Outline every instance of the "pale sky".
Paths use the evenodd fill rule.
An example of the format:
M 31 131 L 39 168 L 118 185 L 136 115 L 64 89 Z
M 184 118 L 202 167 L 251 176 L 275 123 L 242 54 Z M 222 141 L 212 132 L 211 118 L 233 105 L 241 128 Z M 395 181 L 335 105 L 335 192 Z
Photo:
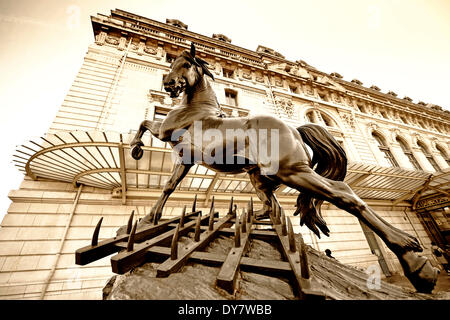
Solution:
M 242 0 L 212 1 L 102 0 L 80 1 L 48 0 L 42 1 L 0 0 L 0 93 L 1 101 L 0 136 L 3 141 L 0 156 L 0 165 L 3 174 L 0 184 L 0 221 L 11 203 L 7 196 L 9 190 L 18 188 L 23 176 L 12 164 L 12 154 L 16 146 L 46 132 L 80 67 L 88 46 L 94 40 L 89 16 L 99 13 L 108 14 L 111 9 L 119 8 L 162 22 L 167 18 L 179 19 L 189 26 L 190 31 L 210 36 L 214 33 L 222 33 L 232 39 L 232 43 L 254 51 L 260 44 L 278 51 L 291 61 L 302 60 L 324 72 L 339 72 L 346 80 L 359 79 L 368 87 L 375 83 L 384 92 L 391 90 L 398 93 L 399 97 L 408 96 L 416 102 L 421 101 L 433 103 L 450 110 L 450 93 L 448 77 L 450 73 L 450 0 L 338 0 L 248 1 Z

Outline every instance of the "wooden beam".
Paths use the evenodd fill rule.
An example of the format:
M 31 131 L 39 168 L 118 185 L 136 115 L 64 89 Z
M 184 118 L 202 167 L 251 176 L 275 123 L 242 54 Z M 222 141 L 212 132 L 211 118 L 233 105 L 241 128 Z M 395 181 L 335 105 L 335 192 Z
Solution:
M 286 276 L 292 274 L 291 268 L 288 262 L 279 260 L 262 259 L 255 259 L 247 257 L 242 257 L 240 263 L 241 269 L 245 269 L 247 271 L 258 272 L 283 275 Z M 189 261 L 191 261 L 208 265 L 222 265 L 228 255 L 200 251 L 196 251 L 188 256 Z M 153 258 L 157 256 L 168 257 L 170 256 L 170 248 L 161 246 L 153 246 L 147 250 L 148 258 Z M 119 244 L 125 248 L 126 244 Z
M 79 265 L 85 265 L 92 262 L 107 256 L 120 250 L 120 243 L 122 242 L 126 244 L 130 235 L 124 234 L 119 236 L 101 241 L 95 246 L 89 245 L 76 250 L 75 255 L 75 263 Z M 136 231 L 135 237 L 135 241 L 141 241 L 153 235 L 159 234 L 167 230 L 172 223 L 180 221 L 178 216 L 160 223 L 159 225 L 149 225 L 149 226 Z M 197 215 L 199 212 L 194 212 L 187 214 L 185 218 L 189 218 Z
M 250 241 L 250 234 L 252 230 L 252 226 L 251 222 L 246 225 L 246 232 L 242 231 L 241 233 L 240 246 L 231 248 L 221 268 L 217 277 L 217 285 L 232 294 L 234 293 L 235 285 L 241 259 L 248 249 Z M 247 219 L 243 212 L 243 221 L 245 222 Z M 234 227 L 239 226 L 237 223 Z
M 126 172 L 124 156 L 124 150 L 123 145 L 121 142 L 118 147 L 120 164 L 120 172 L 122 192 L 122 204 L 125 205 L 126 203 L 126 193 L 127 187 L 126 176 Z
M 320 292 L 312 289 L 310 279 L 307 279 L 302 276 L 302 272 L 300 257 L 299 252 L 303 248 L 296 248 L 295 252 L 290 251 L 289 239 L 288 235 L 283 236 L 282 232 L 282 228 L 281 224 L 276 225 L 273 217 L 271 217 L 273 224 L 273 226 L 278 236 L 279 240 L 281 244 L 281 249 L 283 254 L 287 259 L 289 263 L 294 274 L 294 278 L 296 281 L 296 285 L 298 293 L 301 299 L 313 298 L 324 299 L 324 295 Z M 301 237 L 301 234 L 297 235 Z

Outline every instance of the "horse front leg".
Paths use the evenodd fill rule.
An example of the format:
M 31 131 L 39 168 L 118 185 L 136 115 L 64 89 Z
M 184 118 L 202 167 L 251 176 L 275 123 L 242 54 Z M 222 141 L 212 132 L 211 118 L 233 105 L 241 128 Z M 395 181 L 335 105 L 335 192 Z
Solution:
M 140 125 L 138 130 L 134 138 L 133 139 L 130 144 L 131 148 L 131 153 L 132 157 L 136 160 L 140 160 L 142 158 L 143 154 L 142 146 L 144 146 L 144 145 L 141 139 L 144 133 L 148 130 L 151 134 L 157 138 L 159 138 L 159 129 L 161 125 L 162 121 L 156 121 L 144 120 Z
M 179 184 L 189 171 L 192 166 L 192 164 L 187 165 L 182 163 L 175 163 L 174 168 L 172 175 L 165 185 L 163 192 L 157 202 L 152 208 L 149 214 L 142 219 L 141 223 L 146 224 L 153 223 L 151 222 L 157 223 L 161 216 L 163 208 L 167 200 L 176 188 L 178 184 Z

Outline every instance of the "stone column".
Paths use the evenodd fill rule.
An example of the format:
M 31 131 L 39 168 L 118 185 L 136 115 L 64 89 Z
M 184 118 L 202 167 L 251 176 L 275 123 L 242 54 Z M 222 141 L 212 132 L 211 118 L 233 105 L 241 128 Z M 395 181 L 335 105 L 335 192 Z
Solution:
M 413 156 L 415 157 L 421 168 L 425 171 L 435 172 L 434 168 L 433 167 L 425 156 L 422 151 L 419 147 L 413 147 L 411 151 L 412 151 Z
M 443 157 L 439 151 L 435 152 L 432 152 L 432 154 L 433 158 L 441 169 L 442 170 L 450 167 L 449 166 L 446 161 Z
M 406 169 L 415 170 L 415 169 L 402 149 L 398 143 L 392 143 L 390 147 L 391 152 L 399 165 L 401 167 Z

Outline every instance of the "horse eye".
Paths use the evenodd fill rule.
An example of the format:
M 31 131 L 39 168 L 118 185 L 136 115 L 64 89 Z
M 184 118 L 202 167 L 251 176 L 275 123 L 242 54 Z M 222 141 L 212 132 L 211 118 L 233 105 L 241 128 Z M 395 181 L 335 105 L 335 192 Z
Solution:
M 187 62 L 182 66 L 185 68 L 190 68 L 191 66 L 191 64 Z

